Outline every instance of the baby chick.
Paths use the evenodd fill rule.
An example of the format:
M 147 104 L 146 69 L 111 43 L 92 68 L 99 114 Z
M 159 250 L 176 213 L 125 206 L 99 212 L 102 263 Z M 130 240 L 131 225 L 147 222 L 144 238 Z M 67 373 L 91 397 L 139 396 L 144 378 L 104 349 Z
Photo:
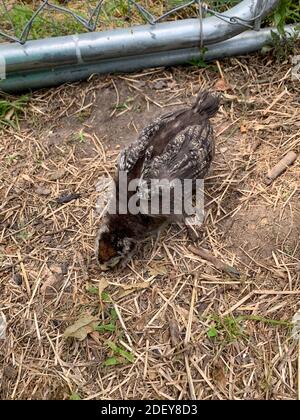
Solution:
M 215 115 L 219 108 L 219 98 L 204 90 L 198 96 L 194 104 L 190 107 L 163 115 L 144 128 L 138 138 L 121 152 L 114 181 L 115 189 L 111 202 L 114 203 L 114 212 L 108 211 L 103 219 L 96 238 L 96 258 L 102 270 L 107 270 L 120 264 L 124 266 L 134 253 L 137 243 L 150 234 L 158 231 L 169 222 L 175 219 L 171 209 L 175 206 L 175 199 L 171 195 L 170 213 L 159 212 L 151 213 L 151 201 L 154 195 L 145 197 L 150 200 L 150 204 L 146 206 L 148 211 L 141 205 L 145 191 L 149 191 L 151 180 L 167 180 L 171 183 L 175 180 L 192 180 L 203 179 L 209 170 L 214 154 L 214 140 L 213 131 L 209 119 Z M 130 212 L 130 203 L 134 198 L 140 205 L 140 212 Z M 128 188 L 132 181 L 137 181 L 134 188 Z M 125 185 L 119 182 L 126 175 Z

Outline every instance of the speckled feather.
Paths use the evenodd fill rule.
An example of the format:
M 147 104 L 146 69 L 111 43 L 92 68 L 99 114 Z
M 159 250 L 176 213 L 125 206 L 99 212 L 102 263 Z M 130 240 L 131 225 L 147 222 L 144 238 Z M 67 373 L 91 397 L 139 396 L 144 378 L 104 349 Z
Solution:
M 195 103 L 192 107 L 169 113 L 158 118 L 152 123 L 142 130 L 141 134 L 135 142 L 129 145 L 126 149 L 121 152 L 118 167 L 118 171 L 126 171 L 130 178 L 134 173 L 134 178 L 139 178 L 144 182 L 148 182 L 152 179 L 167 179 L 171 181 L 174 179 L 196 179 L 203 178 L 207 172 L 214 156 L 214 140 L 213 131 L 209 119 L 212 116 L 217 112 L 219 104 L 219 99 L 207 92 L 201 92 L 198 97 Z

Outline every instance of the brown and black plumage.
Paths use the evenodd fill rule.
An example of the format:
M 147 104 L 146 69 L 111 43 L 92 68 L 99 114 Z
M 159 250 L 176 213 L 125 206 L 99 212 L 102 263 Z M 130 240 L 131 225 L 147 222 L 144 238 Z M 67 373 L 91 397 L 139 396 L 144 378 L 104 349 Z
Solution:
M 96 240 L 96 257 L 102 269 L 111 268 L 119 263 L 125 264 L 134 252 L 137 242 L 143 239 L 149 234 L 158 230 L 172 218 L 172 214 L 151 214 L 151 212 L 134 214 L 119 214 L 118 205 L 122 200 L 126 200 L 125 207 L 132 196 L 138 193 L 154 179 L 167 179 L 168 181 L 189 179 L 193 181 L 204 178 L 210 167 L 214 154 L 214 142 L 213 131 L 209 119 L 215 115 L 219 107 L 219 99 L 207 92 L 200 92 L 193 106 L 163 115 L 144 128 L 136 141 L 131 144 L 121 152 L 115 177 L 116 192 L 113 198 L 117 201 L 116 214 L 107 213 L 102 222 Z M 128 196 L 124 197 L 118 186 L 121 172 L 126 172 L 128 185 L 132 180 L 138 180 L 138 185 L 135 191 L 128 192 Z

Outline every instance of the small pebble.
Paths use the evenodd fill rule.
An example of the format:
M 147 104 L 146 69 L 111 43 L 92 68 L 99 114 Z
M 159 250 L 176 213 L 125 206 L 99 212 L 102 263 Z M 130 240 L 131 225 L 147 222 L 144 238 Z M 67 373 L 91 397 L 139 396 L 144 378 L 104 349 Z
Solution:
M 72 193 L 70 194 L 64 194 L 57 198 L 56 200 L 58 204 L 64 204 L 72 201 L 77 199 L 81 197 L 82 196 L 78 193 Z
M 59 169 L 55 171 L 49 176 L 49 180 L 51 181 L 55 181 L 63 178 L 66 172 L 64 168 L 60 168 L 62 169 Z
M 151 86 L 153 89 L 158 90 L 162 89 L 166 87 L 167 87 L 167 82 L 164 80 L 159 80 L 161 81 L 154 82 Z
M 13 277 L 14 282 L 19 286 L 22 284 L 23 280 L 22 275 L 20 273 L 16 273 Z
M 52 191 L 44 187 L 40 186 L 38 186 L 35 190 L 36 194 L 40 195 L 45 196 L 49 195 L 51 192 Z

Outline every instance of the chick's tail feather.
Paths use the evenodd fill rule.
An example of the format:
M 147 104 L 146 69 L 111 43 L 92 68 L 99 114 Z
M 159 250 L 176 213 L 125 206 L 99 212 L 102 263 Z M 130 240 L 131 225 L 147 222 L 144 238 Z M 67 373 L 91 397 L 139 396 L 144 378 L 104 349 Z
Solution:
M 207 91 L 203 91 L 198 94 L 196 101 L 192 107 L 193 112 L 196 113 L 203 114 L 205 113 L 209 118 L 214 116 L 217 112 L 219 108 L 220 104 L 220 101 L 218 97 L 211 93 Z

